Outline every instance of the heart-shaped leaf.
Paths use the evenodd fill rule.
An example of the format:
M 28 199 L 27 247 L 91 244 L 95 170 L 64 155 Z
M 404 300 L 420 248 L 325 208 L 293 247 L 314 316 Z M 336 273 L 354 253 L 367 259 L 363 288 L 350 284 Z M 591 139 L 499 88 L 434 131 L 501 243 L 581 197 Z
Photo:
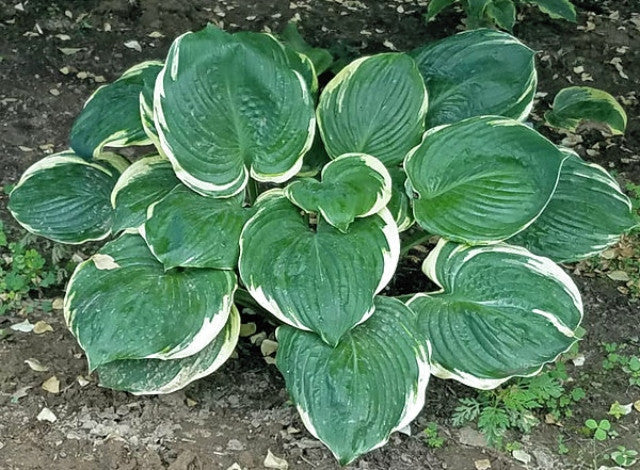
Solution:
M 374 316 L 347 333 L 335 348 L 324 343 L 317 335 L 288 326 L 279 327 L 277 331 L 279 346 L 276 359 L 277 366 L 285 378 L 287 388 L 309 432 L 328 446 L 343 466 L 362 454 L 385 444 L 391 433 L 408 425 L 417 415 L 424 405 L 425 391 L 430 375 L 426 348 L 415 334 L 416 315 L 397 299 L 376 296 Z
M 149 206 L 163 198 L 171 190 L 180 183 L 176 176 L 170 163 L 166 158 L 159 156 L 152 156 L 143 158 L 135 162 L 124 171 L 116 183 L 111 194 L 111 201 L 114 211 L 113 232 L 131 228 L 137 228 L 144 224 Z
M 481 29 L 465 32 L 428 44 L 411 52 L 425 81 L 430 100 L 426 123 L 428 129 L 444 124 L 453 123 L 470 117 L 488 115 L 498 115 L 523 120 L 527 117 L 531 109 L 537 86 L 537 76 L 535 68 L 535 52 L 524 45 L 510 34 L 488 29 Z
M 328 153 L 333 159 L 345 153 L 359 152 L 374 156 L 388 166 L 399 164 L 408 151 L 419 142 L 424 128 L 424 118 L 427 111 L 428 99 L 424 83 L 413 59 L 403 53 L 385 53 L 358 59 L 343 69 L 330 81 L 321 94 L 317 111 L 319 128 Z
M 285 190 L 286 195 L 290 201 L 307 212 L 319 212 L 327 222 L 345 233 L 349 226 L 356 218 L 367 217 L 380 211 L 386 206 L 391 197 L 391 178 L 385 166 L 376 158 L 365 154 L 352 153 L 343 155 L 327 164 L 323 169 L 321 174 L 322 182 L 310 178 L 299 180 L 289 184 Z
M 587 122 L 606 127 L 614 135 L 624 134 L 627 123 L 627 116 L 624 110 L 612 95 L 604 91 L 589 87 L 570 87 L 562 90 L 555 97 L 552 111 L 545 113 L 545 120 L 550 126 L 561 129 L 575 131 L 581 123 Z
M 202 196 L 192 191 L 183 185 L 179 185 L 158 202 L 149 207 L 147 220 L 144 226 L 144 236 L 153 254 L 164 264 L 165 268 L 182 267 L 212 268 L 233 270 L 238 263 L 240 234 L 245 223 L 252 214 L 252 210 L 243 208 L 243 194 L 223 199 L 214 199 Z
M 233 305 L 229 318 L 222 331 L 207 345 L 201 350 L 193 355 L 180 359 L 163 360 L 159 359 L 129 359 L 112 361 L 97 368 L 99 376 L 101 386 L 117 390 L 124 390 L 135 395 L 171 393 L 183 388 L 192 382 L 213 373 L 230 357 L 238 341 L 240 328 L 240 316 L 238 311 Z
M 563 18 L 569 21 L 576 22 L 576 11 L 575 7 L 570 0 L 531 0 L 531 3 L 536 4 L 540 10 L 553 18 Z
M 637 225 L 629 198 L 622 192 L 616 180 L 600 166 L 583 161 L 574 151 L 563 149 L 563 153 L 568 156 L 562 166 L 558 185 L 549 204 L 535 222 L 510 240 L 510 243 L 524 246 L 535 254 L 546 256 L 558 262 L 570 262 L 591 257 L 619 241 L 622 234 L 628 231 Z
M 85 352 L 91 370 L 114 360 L 131 359 L 175 359 L 190 356 L 201 350 L 215 338 L 227 322 L 236 286 L 236 278 L 232 272 L 206 269 L 174 269 L 166 271 L 149 250 L 143 239 L 137 234 L 126 233 L 107 244 L 92 257 L 79 265 L 68 284 L 64 305 L 65 321 Z
M 528 376 L 537 374 L 544 364 L 553 361 L 577 341 L 575 333 L 582 319 L 583 307 L 579 292 L 570 277 L 551 260 L 533 255 L 524 248 L 507 245 L 496 245 L 485 247 L 464 246 L 442 240 L 424 262 L 423 270 L 428 277 L 442 287 L 441 291 L 413 296 L 407 305 L 418 314 L 418 327 L 430 345 L 432 370 L 437 377 L 454 379 L 469 386 L 482 389 L 493 389 L 513 376 Z
M 75 121 L 71 130 L 71 148 L 80 156 L 84 158 L 90 158 L 101 153 L 104 146 L 121 147 L 133 145 L 147 145 L 151 143 L 142 126 L 140 107 L 140 94 L 146 81 L 152 83 L 162 68 L 162 62 L 148 61 L 136 65 L 125 71 L 123 75 L 113 83 L 102 86 L 88 99 L 82 111 Z
M 154 99 L 154 113 L 162 150 L 172 163 L 177 175 L 186 185 L 203 194 L 225 197 L 240 193 L 246 184 L 249 175 L 260 181 L 284 182 L 294 176 L 300 170 L 303 156 L 312 144 L 315 126 L 313 102 L 302 76 L 288 65 L 284 65 L 254 46 L 254 42 L 227 33 L 210 25 L 198 32 L 185 34 L 174 41 L 156 84 Z
M 356 220 L 344 234 L 319 218 L 316 227 L 310 227 L 308 221 L 280 190 L 273 190 L 261 195 L 256 206 L 258 211 L 246 224 L 241 236 L 240 275 L 248 291 L 259 304 L 282 321 L 298 328 L 316 332 L 329 344 L 336 345 L 344 334 L 373 313 L 373 298 L 391 279 L 399 258 L 399 236 L 393 219 L 386 209 L 374 216 Z
M 426 133 L 422 143 L 407 156 L 404 165 L 411 187 L 418 197 L 413 201 L 415 219 L 427 232 L 440 235 L 450 240 L 472 244 L 500 241 L 511 237 L 531 224 L 546 206 L 556 187 L 564 155 L 548 140 L 532 129 L 511 119 L 488 116 L 468 119 L 455 124 L 434 129 Z
M 71 151 L 65 151 L 44 158 L 28 168 L 12 191 L 8 207 L 15 219 L 30 232 L 61 243 L 80 244 L 90 240 L 99 240 L 108 236 L 111 230 L 113 218 L 113 211 L 110 201 L 110 194 L 120 174 L 118 168 L 111 164 L 118 157 L 111 155 L 110 161 L 104 160 L 87 161 Z

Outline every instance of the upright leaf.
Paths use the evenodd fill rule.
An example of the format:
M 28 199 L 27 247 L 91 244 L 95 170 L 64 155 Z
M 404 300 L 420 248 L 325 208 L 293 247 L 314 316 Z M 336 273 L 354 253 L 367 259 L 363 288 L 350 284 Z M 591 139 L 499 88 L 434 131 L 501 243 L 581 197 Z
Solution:
M 383 209 L 390 200 L 392 183 L 389 173 L 382 163 L 374 157 L 363 154 L 354 153 L 343 155 L 327 164 L 322 171 L 322 182 L 309 178 L 299 180 L 289 184 L 285 190 L 286 195 L 290 201 L 307 212 L 319 212 L 327 222 L 341 231 L 346 233 L 350 224 L 357 218 L 373 215 Z
M 462 243 L 479 244 L 504 240 L 523 230 L 534 221 L 546 206 L 555 190 L 564 156 L 555 145 L 532 129 L 511 119 L 490 116 L 468 119 L 455 124 L 434 129 L 426 134 L 423 142 L 408 155 L 404 164 L 408 177 L 409 190 L 416 192 L 413 207 L 416 221 L 428 232 Z
M 43 158 L 27 169 L 11 193 L 8 207 L 15 219 L 28 231 L 61 243 L 78 244 L 107 237 L 111 231 L 113 219 L 113 211 L 110 201 L 110 195 L 119 175 L 118 170 L 106 161 L 88 161 L 78 156 L 73 151 L 66 151 Z
M 428 5 L 427 12 L 425 16 L 427 21 L 429 21 L 437 15 L 443 10 L 453 4 L 458 0 L 431 0 Z
M 427 350 L 415 334 L 416 315 L 398 300 L 386 297 L 376 297 L 374 315 L 364 323 L 355 327 L 334 348 L 321 341 L 317 335 L 288 326 L 279 327 L 277 331 L 279 346 L 276 359 L 278 368 L 285 377 L 287 388 L 309 432 L 326 444 L 343 466 L 348 464 L 360 455 L 385 444 L 391 433 L 407 425 L 417 416 L 424 404 L 425 391 L 429 378 Z
M 163 198 L 149 207 L 148 219 L 144 225 L 144 236 L 150 249 L 166 268 L 181 267 L 210 268 L 231 270 L 235 269 L 238 260 L 240 234 L 245 223 L 252 214 L 252 210 L 243 208 L 243 195 L 238 195 L 230 198 L 218 199 L 207 198 L 192 191 L 183 185 L 178 185 Z
M 245 186 L 249 175 L 260 181 L 283 182 L 294 176 L 301 168 L 303 156 L 312 144 L 315 125 L 313 103 L 306 85 L 300 74 L 257 49 L 252 41 L 226 33 L 212 26 L 198 32 L 185 34 L 174 41 L 155 87 L 154 112 L 162 149 L 172 163 L 177 175 L 186 185 L 203 194 L 224 197 L 238 194 Z
M 576 22 L 576 10 L 574 5 L 568 0 L 527 0 L 531 3 L 536 4 L 541 11 L 549 15 L 553 18 L 563 18 L 572 22 Z
M 289 22 L 280 35 L 283 42 L 297 52 L 306 56 L 311 60 L 317 75 L 320 75 L 331 67 L 333 63 L 333 55 L 326 49 L 314 47 L 308 44 L 300 34 L 295 22 Z
M 552 111 L 545 113 L 545 120 L 550 126 L 561 129 L 575 131 L 582 122 L 589 122 L 606 127 L 613 135 L 624 134 L 627 123 L 627 116 L 624 110 L 612 95 L 604 91 L 588 87 L 570 87 L 562 90 L 555 97 Z
M 101 386 L 117 390 L 123 390 L 135 395 L 171 393 L 185 387 L 192 382 L 213 373 L 230 357 L 234 350 L 238 340 L 240 329 L 240 316 L 238 310 L 233 306 L 228 320 L 223 329 L 211 342 L 198 352 L 190 356 L 180 359 L 163 360 L 159 359 L 128 359 L 112 361 L 97 368 Z
M 346 233 L 340 232 L 319 217 L 315 227 L 310 227 L 308 221 L 300 213 L 298 208 L 289 202 L 279 189 L 262 194 L 258 201 L 256 214 L 246 224 L 241 236 L 241 249 L 239 267 L 241 277 L 250 294 L 260 305 L 284 322 L 301 329 L 315 331 L 327 344 L 336 345 L 344 334 L 357 324 L 366 320 L 373 312 L 373 298 L 391 279 L 399 258 L 399 235 L 391 215 L 385 209 L 376 215 L 354 221 Z
M 358 59 L 343 69 L 330 81 L 321 94 L 317 111 L 319 128 L 328 153 L 333 159 L 345 153 L 363 153 L 374 156 L 388 166 L 399 164 L 408 151 L 419 142 L 424 126 L 424 117 L 427 111 L 428 100 L 425 86 L 414 61 L 408 55 L 399 53 L 384 53 Z
M 136 234 L 126 233 L 99 250 L 93 257 L 79 265 L 68 284 L 64 305 L 65 321 L 85 352 L 91 370 L 115 360 L 132 359 L 176 359 L 190 356 L 200 351 L 212 341 L 224 327 L 230 312 L 237 280 L 232 272 L 204 269 L 166 270 L 154 257 L 141 237 Z
M 116 183 L 111 194 L 111 202 L 114 209 L 113 233 L 130 228 L 137 228 L 143 225 L 146 220 L 147 210 L 150 205 L 160 200 L 176 186 L 180 184 L 173 171 L 171 164 L 166 158 L 157 155 L 143 158 L 135 162 L 124 171 Z
M 496 23 L 499 27 L 507 30 L 511 32 L 516 20 L 516 9 L 513 0 L 492 0 L 487 7 L 487 13 Z
M 427 128 L 456 122 L 469 117 L 488 115 L 499 115 L 520 120 L 525 120 L 531 109 L 537 85 L 537 77 L 534 58 L 535 52 L 507 33 L 486 29 L 482 29 L 460 33 L 426 45 L 411 52 L 425 81 L 430 101 L 426 122 Z
M 472 387 L 483 389 L 495 388 L 514 376 L 528 376 L 537 374 L 545 363 L 553 361 L 576 342 L 576 331 L 582 319 L 583 307 L 579 292 L 570 277 L 549 259 L 535 256 L 523 248 L 506 245 L 497 245 L 486 247 L 473 247 L 442 241 L 424 262 L 423 270 L 428 277 L 442 287 L 442 291 L 415 295 L 407 305 L 418 314 L 418 327 L 430 346 L 432 372 L 440 378 L 453 379 Z
M 538 255 L 546 256 L 558 262 L 570 262 L 594 256 L 609 246 L 618 242 L 622 234 L 628 231 L 636 225 L 630 200 L 621 190 L 615 179 L 600 166 L 583 161 L 576 153 L 570 150 L 562 150 L 569 157 L 563 162 L 558 185 L 549 204 L 532 225 L 508 241 L 514 244 L 521 245 Z
M 404 171 L 396 167 L 391 167 L 389 171 L 392 181 L 392 195 L 387 207 L 396 222 L 399 231 L 402 232 L 410 228 L 415 222 L 412 211 L 411 202 L 406 192 L 405 185 L 407 177 Z
M 82 111 L 75 121 L 71 130 L 71 148 L 80 156 L 84 158 L 90 158 L 101 153 L 104 146 L 121 147 L 133 145 L 147 145 L 151 143 L 144 130 L 141 119 L 140 104 L 140 94 L 146 82 L 153 81 L 161 69 L 163 63 L 155 61 L 149 61 L 136 65 L 125 71 L 123 75 L 113 83 L 99 87 L 87 101 Z

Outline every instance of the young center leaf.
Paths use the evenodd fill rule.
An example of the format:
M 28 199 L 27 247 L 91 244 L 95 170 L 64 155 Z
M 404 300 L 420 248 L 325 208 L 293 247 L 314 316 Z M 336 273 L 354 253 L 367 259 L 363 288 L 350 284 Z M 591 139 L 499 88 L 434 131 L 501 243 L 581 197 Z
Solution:
M 419 142 L 424 126 L 424 117 L 427 111 L 428 99 L 424 83 L 413 59 L 403 53 L 384 53 L 357 59 L 339 72 L 322 91 L 317 111 L 319 129 L 329 155 L 334 158 L 346 153 L 358 152 L 374 156 L 388 166 L 399 164 L 408 151 Z
M 240 234 L 245 223 L 252 214 L 252 210 L 243 207 L 243 194 L 228 198 L 216 199 L 203 196 L 180 184 L 159 201 L 151 205 L 148 210 L 148 219 L 144 225 L 144 236 L 150 249 L 166 268 L 180 267 L 211 268 L 231 270 L 235 269 L 238 259 Z
M 210 25 L 201 31 L 186 33 L 174 41 L 155 87 L 154 112 L 162 150 L 172 163 L 179 179 L 197 192 L 218 197 L 229 197 L 242 191 L 250 175 L 260 181 L 283 182 L 294 176 L 300 170 L 303 156 L 312 144 L 315 125 L 313 103 L 307 85 L 300 74 L 254 46 L 254 41 L 229 34 Z
M 356 218 L 367 217 L 380 211 L 386 206 L 391 197 L 392 182 L 389 173 L 383 164 L 376 158 L 366 154 L 353 153 L 343 155 L 327 164 L 323 169 L 321 175 L 322 181 L 309 178 L 298 180 L 291 183 L 285 188 L 285 193 L 291 202 L 307 212 L 319 212 L 328 223 L 337 228 L 342 232 L 347 232 L 349 226 Z
M 583 161 L 574 151 L 562 149 L 563 153 L 568 156 L 562 166 L 558 185 L 548 205 L 534 223 L 511 239 L 509 243 L 524 246 L 535 254 L 548 257 L 557 262 L 570 262 L 591 257 L 619 241 L 622 234 L 636 226 L 631 201 L 621 190 L 615 179 L 600 166 Z
M 537 132 L 518 122 L 507 118 L 488 116 L 468 119 L 458 123 L 434 129 L 426 133 L 422 143 L 407 156 L 404 165 L 411 191 L 415 192 L 413 203 L 415 220 L 428 232 L 439 235 L 449 240 L 472 244 L 480 244 L 505 240 L 529 226 L 546 206 L 555 190 L 564 156 L 557 147 Z
M 283 194 L 281 190 L 271 190 L 258 199 L 257 212 L 245 225 L 240 239 L 241 251 L 239 265 L 240 275 L 248 291 L 259 304 L 282 321 L 300 329 L 315 331 L 327 344 L 336 345 L 346 332 L 369 317 L 374 311 L 373 298 L 391 279 L 399 258 L 399 237 L 395 223 L 387 209 L 377 214 L 354 221 L 344 234 L 319 218 L 314 229 L 296 207 Z
M 417 416 L 424 404 L 425 391 L 430 375 L 426 347 L 415 333 L 416 314 L 398 300 L 386 297 L 375 297 L 375 315 L 346 334 L 336 347 L 327 346 L 317 335 L 288 326 L 280 326 L 277 331 L 279 346 L 276 359 L 278 368 L 285 378 L 287 389 L 300 414 L 307 429 L 330 449 L 342 465 L 346 465 L 362 454 L 385 444 L 391 433 L 406 426 Z
M 441 291 L 415 295 L 407 304 L 418 316 L 418 328 L 430 345 L 432 372 L 440 378 L 451 378 L 472 387 L 483 389 L 493 389 L 513 376 L 527 376 L 537 374 L 544 364 L 553 361 L 577 340 L 575 333 L 582 319 L 583 307 L 579 292 L 570 277 L 551 260 L 533 255 L 524 248 L 507 245 L 480 247 L 465 246 L 442 240 L 424 262 L 423 270 L 428 277 L 442 287 Z
M 84 158 L 90 158 L 101 153 L 104 146 L 121 147 L 133 145 L 147 145 L 151 143 L 145 132 L 142 124 L 140 108 L 140 94 L 146 81 L 151 83 L 162 69 L 162 62 L 149 61 L 138 64 L 124 72 L 122 76 L 113 83 L 102 86 L 87 100 L 82 111 L 75 121 L 71 130 L 71 148 L 80 156 Z
M 486 29 L 481 29 L 461 33 L 426 45 L 411 52 L 425 81 L 429 94 L 429 109 L 426 119 L 426 129 L 476 116 L 497 115 L 523 120 L 527 117 L 532 107 L 537 85 L 537 77 L 534 58 L 535 52 L 507 33 Z
M 406 192 L 405 185 L 407 177 L 404 171 L 396 167 L 388 168 L 392 181 L 392 195 L 387 207 L 396 222 L 399 231 L 402 232 L 410 228 L 415 222 L 412 211 L 411 202 Z
M 139 109 L 142 127 L 150 142 L 158 149 L 160 149 L 159 137 L 155 125 L 155 120 L 153 108 L 154 91 L 157 74 L 146 74 L 142 76 L 143 84 L 139 96 Z M 164 63 L 158 62 L 158 74 Z
M 548 125 L 560 129 L 575 131 L 581 123 L 585 122 L 605 127 L 614 135 L 620 135 L 624 133 L 627 125 L 627 116 L 624 110 L 612 95 L 604 91 L 588 87 L 571 87 L 561 90 L 555 97 L 552 110 L 544 114 Z
M 306 42 L 299 32 L 295 22 L 290 21 L 279 36 L 282 41 L 293 50 L 308 57 L 313 64 L 316 73 L 320 75 L 326 71 L 332 65 L 334 60 L 332 54 L 326 49 L 313 47 Z
M 130 359 L 173 359 L 187 357 L 200 351 L 215 338 L 227 322 L 236 286 L 236 277 L 232 272 L 206 269 L 166 269 L 150 252 L 145 242 L 138 234 L 126 233 L 99 250 L 93 257 L 79 265 L 68 284 L 64 305 L 65 321 L 85 352 L 91 370 L 115 360 Z
M 223 329 L 211 342 L 198 352 L 185 358 L 164 360 L 158 359 L 128 359 L 112 361 L 97 368 L 101 386 L 113 389 L 126 391 L 135 395 L 171 393 L 183 388 L 192 382 L 213 373 L 230 357 L 237 343 L 240 330 L 240 316 L 236 307 L 232 306 L 231 313 Z
M 122 173 L 115 185 L 111 194 L 111 202 L 114 209 L 113 226 L 112 230 L 114 233 L 129 228 L 137 228 L 144 224 L 147 214 L 147 209 L 151 204 L 160 200 L 170 191 L 180 183 L 176 177 L 170 162 L 165 158 L 157 155 L 143 158 L 135 162 Z
M 8 207 L 15 219 L 28 231 L 60 243 L 79 244 L 92 240 L 100 240 L 110 235 L 113 219 L 113 211 L 110 201 L 110 194 L 120 175 L 119 171 L 126 162 L 112 153 L 107 160 L 94 160 L 88 161 L 78 156 L 72 151 L 65 151 L 44 158 L 27 169 L 11 193 Z

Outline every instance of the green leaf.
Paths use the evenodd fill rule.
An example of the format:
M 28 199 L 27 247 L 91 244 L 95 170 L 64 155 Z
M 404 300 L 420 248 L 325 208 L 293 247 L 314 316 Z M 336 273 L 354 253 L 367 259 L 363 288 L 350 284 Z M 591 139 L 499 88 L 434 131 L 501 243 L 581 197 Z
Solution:
M 511 239 L 510 243 L 521 245 L 538 255 L 546 256 L 557 262 L 570 262 L 592 257 L 620 240 L 621 235 L 637 225 L 629 198 L 623 194 L 616 180 L 600 166 L 583 161 L 574 151 L 562 149 L 563 153 L 568 156 L 562 166 L 558 185 L 548 205 L 534 223 Z
M 317 111 L 319 128 L 328 153 L 333 159 L 345 153 L 359 152 L 374 156 L 388 166 L 399 164 L 410 149 L 417 144 L 424 129 L 424 118 L 428 104 L 427 91 L 413 58 L 401 53 L 384 53 L 358 59 L 343 69 L 330 81 L 321 94 Z
M 489 116 L 468 119 L 458 123 L 433 129 L 426 134 L 423 142 L 408 155 L 404 164 L 411 190 L 415 191 L 414 214 L 416 220 L 427 232 L 440 235 L 450 240 L 473 244 L 493 242 L 507 239 L 524 229 L 543 211 L 555 190 L 564 156 L 552 143 L 532 129 L 511 119 Z
M 523 120 L 527 117 L 532 106 L 537 84 L 537 76 L 535 68 L 535 52 L 507 33 L 485 29 L 460 33 L 426 45 L 410 52 L 416 61 L 429 93 L 429 109 L 426 120 L 427 128 L 455 122 L 474 116 L 497 115 Z
M 290 201 L 307 212 L 319 212 L 328 223 L 337 228 L 342 232 L 347 232 L 348 227 L 355 219 L 370 216 L 382 210 L 390 200 L 392 183 L 389 173 L 383 164 L 373 156 L 363 154 L 352 153 L 343 155 L 330 162 L 323 168 L 321 176 L 322 182 L 309 178 L 299 180 L 289 184 L 285 190 L 285 194 Z
M 100 154 L 104 146 L 123 147 L 134 145 L 147 145 L 151 143 L 142 126 L 140 108 L 140 94 L 145 82 L 153 81 L 161 69 L 162 63 L 155 61 L 148 61 L 136 65 L 125 71 L 123 75 L 113 83 L 99 87 L 86 102 L 82 111 L 73 124 L 71 131 L 71 148 L 80 156 L 87 159 Z
M 453 4 L 458 0 L 431 0 L 428 5 L 427 12 L 425 16 L 427 21 L 429 21 L 436 16 L 443 10 Z
M 555 97 L 552 111 L 545 113 L 545 119 L 548 125 L 559 129 L 575 131 L 582 122 L 589 122 L 606 127 L 613 135 L 620 135 L 624 133 L 627 125 L 627 117 L 624 110 L 612 95 L 604 91 L 588 87 L 571 87 L 561 90 Z
M 190 356 L 180 359 L 163 360 L 157 359 L 140 359 L 118 360 L 103 365 L 97 368 L 101 386 L 113 389 L 126 391 L 135 395 L 171 393 L 183 388 L 192 382 L 215 372 L 230 356 L 234 350 L 238 340 L 240 329 L 240 316 L 238 311 L 233 305 L 229 318 L 222 331 L 207 345 L 200 351 Z
M 399 234 L 389 211 L 383 210 L 374 216 L 356 220 L 344 234 L 319 218 L 316 227 L 310 227 L 305 217 L 301 215 L 298 208 L 289 202 L 280 190 L 273 190 L 263 194 L 258 200 L 256 215 L 249 220 L 242 231 L 239 270 L 243 282 L 254 299 L 263 307 L 282 321 L 297 328 L 316 332 L 330 345 L 335 346 L 346 332 L 369 317 L 373 312 L 373 298 L 391 279 L 399 258 Z
M 493 18 L 498 26 L 509 31 L 512 30 L 516 20 L 516 9 L 513 0 L 493 0 L 487 7 L 487 13 L 489 17 Z
M 306 42 L 299 32 L 296 23 L 290 21 L 279 36 L 283 42 L 297 52 L 306 56 L 310 59 L 313 64 L 316 74 L 320 75 L 331 67 L 334 59 L 330 52 L 326 49 L 313 47 Z
M 234 34 L 233 37 L 243 43 L 245 46 L 253 48 L 257 52 L 263 54 L 268 58 L 285 67 L 297 71 L 306 83 L 309 90 L 315 96 L 318 90 L 318 82 L 316 73 L 312 62 L 307 56 L 300 54 L 290 47 L 282 43 L 272 35 L 268 33 L 260 33 L 245 31 L 241 31 Z
M 163 264 L 167 269 L 177 267 L 211 268 L 232 270 L 236 267 L 238 259 L 240 234 L 245 223 L 252 214 L 253 210 L 242 208 L 243 194 L 229 198 L 215 199 L 202 196 L 182 185 L 178 185 L 162 199 L 149 207 L 147 220 L 144 226 L 144 236 L 152 252 Z
M 287 326 L 280 326 L 276 332 L 279 345 L 276 360 L 277 366 L 285 378 L 287 388 L 309 432 L 328 446 L 342 465 L 348 464 L 360 455 L 385 444 L 391 433 L 409 424 L 417 415 L 423 406 L 429 371 L 426 349 L 414 334 L 415 314 L 397 299 L 376 296 L 374 315 L 364 323 L 355 327 L 334 348 L 321 341 L 318 336 Z
M 302 76 L 258 49 L 252 41 L 228 34 L 210 25 L 199 32 L 182 35 L 171 46 L 166 63 L 159 76 L 155 90 L 154 109 L 162 150 L 172 163 L 178 177 L 188 186 L 202 194 L 225 197 L 240 193 L 245 186 L 250 175 L 258 181 L 283 182 L 294 176 L 302 167 L 302 157 L 312 145 L 315 126 L 313 102 Z
M 149 156 L 136 161 L 124 171 L 116 183 L 111 194 L 111 201 L 114 211 L 113 232 L 131 228 L 138 228 L 144 224 L 147 214 L 147 209 L 151 204 L 160 200 L 172 189 L 180 183 L 173 171 L 171 164 L 166 158 L 159 156 Z
M 405 184 L 407 178 L 405 172 L 399 168 L 395 167 L 388 168 L 392 181 L 392 195 L 387 207 L 394 218 L 400 232 L 402 232 L 410 228 L 415 222 L 412 211 L 410 199 L 406 193 Z
M 598 428 L 598 426 L 597 422 L 593 419 L 589 419 L 585 421 L 585 424 L 587 428 L 594 430 Z
M 327 163 L 331 162 L 331 159 L 327 153 L 319 133 L 315 134 L 313 145 L 310 150 L 304 155 L 302 167 L 296 176 L 301 177 L 313 177 L 317 175 Z
M 177 359 L 192 355 L 200 351 L 215 338 L 227 322 L 236 285 L 236 277 L 232 272 L 203 269 L 174 269 L 166 271 L 149 250 L 143 239 L 136 234 L 126 233 L 117 239 L 107 244 L 92 257 L 78 266 L 68 285 L 64 305 L 65 321 L 86 354 L 91 370 L 115 360 L 130 359 Z
M 583 307 L 579 292 L 570 277 L 549 259 L 536 256 L 519 247 L 504 245 L 481 247 L 464 246 L 442 240 L 426 259 L 422 269 L 429 278 L 442 287 L 441 291 L 415 295 L 407 305 L 418 314 L 418 327 L 430 345 L 432 372 L 438 377 L 455 380 L 478 389 L 493 389 L 514 376 L 529 376 L 537 374 L 545 363 L 553 361 L 576 342 L 575 331 L 582 319 Z
M 120 173 L 106 161 L 87 161 L 71 151 L 65 151 L 44 158 L 27 169 L 11 193 L 8 207 L 15 219 L 29 232 L 62 243 L 79 244 L 92 240 L 99 240 L 108 236 L 112 227 L 113 212 L 110 201 L 110 195 Z
M 143 83 L 139 98 L 139 107 L 142 127 L 150 142 L 154 144 L 156 148 L 160 149 L 160 143 L 158 134 L 155 125 L 155 117 L 153 109 L 154 91 L 157 74 L 144 74 L 142 77 Z M 159 70 L 163 66 L 163 62 L 158 62 Z
M 537 5 L 540 10 L 553 18 L 562 18 L 575 23 L 577 19 L 575 6 L 568 0 L 527 0 L 531 3 Z
M 486 10 L 488 6 L 492 0 L 466 0 L 466 12 L 468 16 L 471 19 L 478 22 L 479 25 L 484 18 Z

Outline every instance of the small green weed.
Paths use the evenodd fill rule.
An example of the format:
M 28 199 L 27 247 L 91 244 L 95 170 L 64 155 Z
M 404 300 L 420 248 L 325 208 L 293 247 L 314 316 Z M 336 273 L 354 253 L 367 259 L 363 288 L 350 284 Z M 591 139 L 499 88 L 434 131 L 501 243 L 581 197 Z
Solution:
M 604 441 L 610 438 L 616 437 L 618 435 L 616 431 L 613 430 L 611 424 L 607 419 L 603 419 L 599 421 L 592 419 L 587 419 L 585 422 L 585 426 L 594 439 L 600 441 Z
M 477 421 L 478 428 L 486 437 L 489 444 L 498 447 L 502 446 L 503 438 L 507 430 L 516 429 L 524 433 L 529 433 L 533 427 L 539 423 L 539 418 L 535 415 L 543 413 L 549 414 L 557 421 L 573 416 L 572 405 L 585 397 L 584 389 L 577 387 L 570 390 L 565 388 L 564 383 L 568 378 L 564 363 L 560 362 L 553 367 L 541 374 L 534 377 L 517 379 L 509 384 L 490 391 L 480 391 L 476 397 L 459 399 L 459 404 L 453 415 L 453 425 L 460 426 L 468 422 Z
M 616 343 L 603 343 L 603 348 L 606 355 L 602 365 L 604 370 L 610 370 L 618 368 L 628 375 L 629 386 L 640 386 L 640 349 L 638 350 L 639 354 L 627 355 L 621 353 L 627 349 L 627 345 L 619 345 Z
M 429 422 L 423 432 L 423 440 L 426 442 L 427 446 L 433 449 L 439 449 L 444 445 L 445 439 L 439 435 L 438 427 L 437 423 L 433 422 Z
M 0 315 L 14 310 L 23 313 L 29 313 L 37 307 L 46 310 L 51 310 L 51 303 L 47 301 L 32 300 L 33 295 L 41 289 L 52 287 L 61 283 L 67 275 L 66 269 L 48 263 L 38 250 L 30 246 L 32 236 L 26 235 L 19 241 L 11 241 L 3 224 L 0 220 Z
M 638 452 L 634 450 L 627 449 L 623 446 L 618 446 L 615 451 L 613 451 L 608 457 L 617 465 L 624 467 L 630 467 L 634 465 L 637 461 Z

